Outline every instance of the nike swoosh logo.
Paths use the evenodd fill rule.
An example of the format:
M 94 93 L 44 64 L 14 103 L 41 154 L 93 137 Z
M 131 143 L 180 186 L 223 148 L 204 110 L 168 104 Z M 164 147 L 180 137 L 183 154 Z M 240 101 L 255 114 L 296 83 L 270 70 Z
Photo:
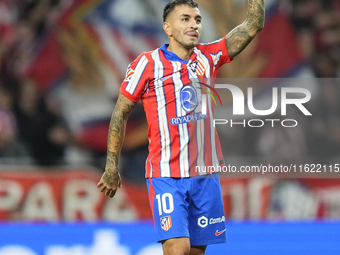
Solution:
M 225 229 L 219 232 L 217 229 L 215 235 L 218 236 L 219 236 L 227 230 Z
M 166 77 L 159 79 L 163 82 L 168 79 L 172 77 L 172 75 Z

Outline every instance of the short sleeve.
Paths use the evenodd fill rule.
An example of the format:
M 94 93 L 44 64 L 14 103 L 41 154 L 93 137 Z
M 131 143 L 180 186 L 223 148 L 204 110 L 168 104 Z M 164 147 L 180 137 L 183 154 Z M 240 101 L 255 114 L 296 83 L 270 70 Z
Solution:
M 147 58 L 144 54 L 142 54 L 138 57 L 128 66 L 125 78 L 121 86 L 120 91 L 122 94 L 131 100 L 135 102 L 138 102 L 142 95 L 143 91 L 144 91 L 149 80 L 147 66 L 148 68 L 148 62 L 149 62 Z
M 227 63 L 234 61 L 231 59 L 228 53 L 227 46 L 226 48 L 225 38 L 222 38 L 218 40 L 208 44 L 201 44 L 200 46 L 202 51 L 204 51 L 206 53 L 210 54 L 213 60 L 214 64 L 215 67 L 218 68 L 224 64 Z
M 222 52 L 222 54 L 219 60 L 218 61 L 218 66 L 222 66 L 223 64 L 232 62 L 234 60 L 230 58 L 226 44 L 225 38 L 221 38 L 217 46 L 217 48 L 221 50 Z

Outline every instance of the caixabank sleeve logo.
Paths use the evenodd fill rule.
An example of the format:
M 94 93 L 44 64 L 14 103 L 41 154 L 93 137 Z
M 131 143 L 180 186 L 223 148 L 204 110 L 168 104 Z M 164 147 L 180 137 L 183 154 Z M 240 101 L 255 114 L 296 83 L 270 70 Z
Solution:
M 201 86 L 194 86 L 192 82 L 190 85 L 183 86 L 180 92 L 180 101 L 182 109 L 186 112 L 186 115 L 179 117 L 175 117 L 170 120 L 172 125 L 177 125 L 186 124 L 191 122 L 200 120 L 204 119 L 208 117 L 207 108 L 207 94 L 211 97 L 215 105 L 217 105 L 216 98 L 215 100 L 214 94 L 216 95 L 222 105 L 221 99 L 216 90 L 211 86 L 207 84 L 199 82 L 194 83 Z M 201 103 L 201 112 L 194 112 Z

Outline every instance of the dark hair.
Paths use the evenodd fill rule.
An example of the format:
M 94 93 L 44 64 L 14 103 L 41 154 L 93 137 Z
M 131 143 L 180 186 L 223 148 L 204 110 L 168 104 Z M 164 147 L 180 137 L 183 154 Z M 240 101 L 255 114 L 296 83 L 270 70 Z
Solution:
M 169 14 L 173 11 L 176 6 L 181 5 L 187 5 L 193 8 L 199 8 L 198 4 L 195 1 L 191 0 L 172 0 L 164 7 L 163 14 L 163 22 L 165 22 Z

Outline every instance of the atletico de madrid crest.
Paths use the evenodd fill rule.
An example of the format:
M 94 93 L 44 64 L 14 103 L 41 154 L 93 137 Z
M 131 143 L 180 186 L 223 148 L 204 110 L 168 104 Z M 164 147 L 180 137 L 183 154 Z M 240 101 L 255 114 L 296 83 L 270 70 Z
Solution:
M 204 76 L 205 70 L 205 68 L 203 64 L 200 60 L 197 60 L 191 64 L 191 70 L 199 76 Z
M 161 228 L 166 231 L 168 231 L 171 227 L 172 225 L 171 216 L 165 216 L 167 217 L 162 217 L 160 220 L 161 224 Z

